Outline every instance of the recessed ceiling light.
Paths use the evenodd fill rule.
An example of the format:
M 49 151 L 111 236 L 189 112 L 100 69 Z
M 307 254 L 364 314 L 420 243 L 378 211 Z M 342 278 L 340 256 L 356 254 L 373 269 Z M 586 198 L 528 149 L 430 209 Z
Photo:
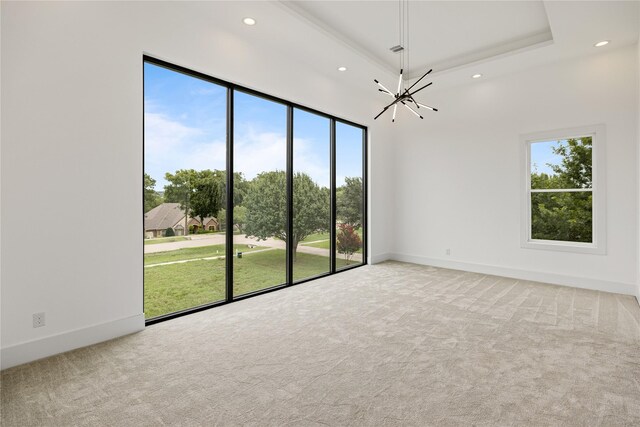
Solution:
M 337 68 L 337 70 L 343 72 L 347 70 L 347 67 L 343 66 L 341 66 Z
M 608 40 L 604 40 L 594 44 L 594 47 L 601 47 L 606 45 L 610 42 Z
M 250 17 L 247 17 L 243 19 L 243 23 L 247 25 L 252 26 L 256 24 L 256 20 Z
M 477 79 L 483 76 L 481 75 L 483 74 L 476 73 L 478 74 L 475 74 L 471 76 L 473 79 Z

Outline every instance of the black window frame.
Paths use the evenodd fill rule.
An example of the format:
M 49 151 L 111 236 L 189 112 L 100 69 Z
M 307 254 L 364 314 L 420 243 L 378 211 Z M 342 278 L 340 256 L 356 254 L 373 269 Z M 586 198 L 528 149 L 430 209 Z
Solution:
M 142 171 L 145 172 L 144 153 L 144 64 L 148 63 L 206 81 L 226 88 L 227 92 L 226 116 L 227 121 L 226 132 L 226 211 L 225 286 L 226 294 L 224 300 L 218 301 L 144 320 L 147 326 L 193 313 L 221 306 L 278 290 L 368 265 L 368 127 L 363 125 L 293 102 L 227 81 L 147 55 L 143 55 L 143 118 Z M 330 271 L 325 273 L 295 281 L 293 277 L 293 246 L 287 241 L 286 283 L 233 297 L 233 217 L 234 141 L 234 97 L 236 90 L 241 92 L 281 104 L 286 105 L 287 122 L 286 137 L 287 218 L 288 235 L 292 235 L 293 217 L 293 110 L 298 109 L 330 119 Z M 362 175 L 363 180 L 362 221 L 363 225 L 362 242 L 362 262 L 337 269 L 336 268 L 336 127 L 337 122 L 358 128 L 362 131 Z M 144 225 L 144 187 L 142 193 L 142 217 Z M 143 308 L 144 312 L 144 273 L 143 276 Z M 144 263 L 144 249 L 142 254 Z

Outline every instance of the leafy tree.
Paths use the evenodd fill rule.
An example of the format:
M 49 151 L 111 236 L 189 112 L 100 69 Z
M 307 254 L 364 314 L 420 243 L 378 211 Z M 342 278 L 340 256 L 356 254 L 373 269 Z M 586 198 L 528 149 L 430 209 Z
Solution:
M 163 198 L 155 189 L 156 180 L 155 180 L 148 174 L 144 173 L 144 212 L 146 213 L 163 202 Z
M 233 218 L 235 227 L 242 233 L 245 228 L 247 217 L 247 208 L 244 206 L 235 206 L 234 209 L 234 214 Z
M 234 206 L 238 206 L 243 204 L 244 198 L 248 190 L 249 183 L 244 176 L 242 172 L 234 172 Z M 225 170 L 214 170 L 214 173 L 219 177 L 221 185 L 221 206 L 226 207 L 226 177 L 227 175 Z
M 197 172 L 194 191 L 191 197 L 190 216 L 199 218 L 203 230 L 205 226 L 204 219 L 210 216 L 216 217 L 222 206 L 224 189 L 224 181 L 217 173 L 210 170 L 205 170 Z
M 559 192 L 552 192 L 532 193 L 531 206 L 531 213 L 532 237 L 535 239 L 586 242 L 592 242 L 592 204 L 593 200 L 591 192 Z M 592 137 L 586 137 L 577 139 L 569 139 L 564 143 L 558 142 L 552 149 L 555 154 L 561 156 L 562 160 L 559 165 L 547 164 L 552 170 L 553 174 L 533 172 L 531 176 L 532 189 L 581 189 L 592 188 Z
M 293 200 L 294 217 L 293 222 L 293 236 L 287 236 L 286 176 L 284 170 L 260 173 L 250 184 L 243 203 L 246 208 L 246 223 L 244 231 L 247 236 L 253 236 L 261 240 L 273 237 L 286 241 L 290 241 L 294 251 L 294 262 L 298 243 L 311 234 L 320 231 L 327 231 L 329 222 L 329 200 L 328 193 L 315 184 L 307 174 L 301 173 L 296 173 L 293 178 L 294 193 Z
M 188 214 L 187 216 L 198 218 L 204 228 L 204 218 L 211 216 L 216 216 L 219 210 L 223 206 L 225 196 L 224 187 L 225 178 L 221 171 L 214 171 L 208 170 L 198 171 L 191 169 L 181 169 L 172 174 L 166 172 L 165 179 L 170 183 L 165 188 L 165 200 L 168 202 L 179 203 L 182 210 Z M 188 219 L 185 217 L 185 230 L 191 230 L 187 226 Z
M 166 237 L 170 237 L 175 236 L 175 232 L 174 232 L 173 228 L 169 227 L 165 230 L 164 236 Z
M 234 209 L 234 215 L 233 219 L 235 224 L 234 224 L 236 229 L 241 232 L 244 230 L 246 222 L 246 215 L 247 211 L 246 207 L 242 206 L 236 206 Z M 222 228 L 226 227 L 226 209 L 220 209 L 219 213 L 217 218 Z
M 179 203 L 182 210 L 187 213 L 190 211 L 191 203 L 191 198 L 195 190 L 196 182 L 198 173 L 193 169 L 181 169 L 172 174 L 167 172 L 165 175 L 165 179 L 170 183 L 165 186 L 164 198 L 166 202 Z M 185 215 L 185 234 L 188 234 L 189 230 L 188 223 L 188 215 Z
M 362 224 L 363 191 L 362 178 L 360 177 L 345 177 L 345 184 L 336 190 L 337 215 L 339 220 L 344 223 L 351 225 L 355 228 L 359 228 Z
M 226 230 L 226 209 L 223 208 L 219 210 L 218 213 L 217 217 L 219 224 L 221 230 Z
M 250 184 L 244 177 L 244 175 L 240 172 L 235 172 L 234 175 L 234 206 L 239 206 L 243 205 L 244 198 L 245 198 L 248 192 Z M 226 201 L 226 194 L 225 199 Z
M 354 253 L 361 249 L 362 245 L 362 241 L 356 230 L 352 225 L 344 223 L 338 224 L 338 231 L 336 235 L 336 247 L 338 252 L 343 254 L 347 263 L 352 259 Z

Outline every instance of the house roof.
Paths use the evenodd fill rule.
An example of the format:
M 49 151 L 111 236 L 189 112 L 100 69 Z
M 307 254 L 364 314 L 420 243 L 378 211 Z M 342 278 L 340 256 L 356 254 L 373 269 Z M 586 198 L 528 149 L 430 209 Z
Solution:
M 145 231 L 152 230 L 163 230 L 170 227 L 172 228 L 180 221 L 184 221 L 184 210 L 181 209 L 179 203 L 162 203 L 145 214 L 144 221 Z M 218 225 L 218 220 L 214 217 L 208 217 L 204 218 L 204 225 L 206 225 L 213 220 Z M 200 225 L 200 220 L 197 218 L 191 218 L 190 216 L 189 221 L 194 220 Z
M 180 203 L 162 203 L 149 211 L 144 216 L 144 224 L 145 230 L 162 230 L 173 226 L 185 216 L 184 212 L 180 207 Z

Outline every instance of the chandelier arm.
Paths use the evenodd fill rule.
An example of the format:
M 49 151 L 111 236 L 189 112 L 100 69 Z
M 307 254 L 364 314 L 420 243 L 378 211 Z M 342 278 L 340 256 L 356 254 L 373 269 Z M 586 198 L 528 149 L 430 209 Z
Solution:
M 412 96 L 423 89 L 431 85 L 433 83 L 431 82 L 422 87 L 409 94 L 409 96 Z
M 393 93 L 383 85 L 376 79 L 374 79 L 374 82 L 383 89 L 387 92 L 393 95 Z
M 408 105 L 406 103 L 402 102 L 403 105 L 407 108 L 413 113 L 417 116 L 421 118 L 419 119 L 423 119 L 425 118 Z
M 437 108 L 429 106 L 424 104 L 418 103 L 418 105 L 431 110 L 435 112 L 439 111 L 438 110 Z
M 433 71 L 433 68 L 426 72 L 426 73 L 410 86 L 407 90 L 409 91 L 418 83 L 425 77 Z
M 397 94 L 398 97 L 400 94 L 401 86 L 403 73 L 403 69 L 401 69 L 400 72 L 398 83 Z
M 392 97 L 394 97 L 396 96 L 391 93 L 382 89 L 377 89 L 381 92 Z
M 420 104 L 410 95 L 407 95 L 407 99 L 415 104 L 416 108 L 418 109 L 420 108 Z
M 385 111 L 392 106 L 402 101 L 402 99 L 401 97 L 397 97 L 394 101 L 385 107 L 384 106 L 384 111 Z
M 393 113 L 392 122 L 395 122 L 396 113 L 397 109 L 397 104 L 394 105 Z
M 374 117 L 374 121 L 375 120 L 379 117 L 385 112 L 387 111 L 388 107 L 387 107 L 383 109 L 378 115 Z
M 374 120 L 376 119 L 386 111 L 392 106 L 396 105 L 397 103 L 402 101 L 402 98 L 398 97 L 391 103 L 385 107 L 383 109 L 375 118 L 374 116 Z

